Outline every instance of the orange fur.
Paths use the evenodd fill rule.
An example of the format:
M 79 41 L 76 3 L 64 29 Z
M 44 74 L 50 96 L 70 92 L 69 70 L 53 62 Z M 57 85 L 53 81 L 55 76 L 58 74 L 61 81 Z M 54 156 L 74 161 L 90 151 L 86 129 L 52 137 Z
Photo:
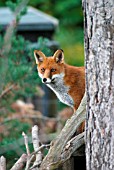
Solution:
M 50 57 L 46 57 L 41 51 L 35 50 L 34 53 L 36 61 L 38 71 L 39 75 L 42 79 L 43 83 L 44 83 L 53 90 L 59 99 L 64 103 L 74 108 L 74 111 L 77 110 L 85 91 L 85 71 L 84 67 L 77 67 L 69 65 L 64 62 L 64 54 L 62 50 L 57 50 L 54 54 L 54 55 Z M 56 76 L 58 77 L 55 77 Z
M 85 71 L 84 67 L 76 67 L 68 65 L 65 64 L 65 74 L 64 81 L 66 85 L 70 86 L 69 94 L 71 95 L 74 101 L 74 108 L 76 111 L 78 107 L 84 94 L 85 90 Z

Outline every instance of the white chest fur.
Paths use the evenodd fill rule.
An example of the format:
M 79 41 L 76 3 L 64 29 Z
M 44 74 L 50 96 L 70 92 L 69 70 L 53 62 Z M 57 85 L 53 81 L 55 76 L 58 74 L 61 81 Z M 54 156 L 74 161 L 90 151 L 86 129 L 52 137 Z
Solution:
M 68 93 L 69 89 L 69 86 L 65 86 L 63 78 L 64 76 L 62 73 L 61 75 L 59 74 L 54 76 L 55 80 L 54 83 L 47 84 L 48 87 L 53 90 L 56 95 L 62 103 L 66 103 L 65 104 L 70 106 L 73 107 L 74 103 L 72 98 L 71 97 Z

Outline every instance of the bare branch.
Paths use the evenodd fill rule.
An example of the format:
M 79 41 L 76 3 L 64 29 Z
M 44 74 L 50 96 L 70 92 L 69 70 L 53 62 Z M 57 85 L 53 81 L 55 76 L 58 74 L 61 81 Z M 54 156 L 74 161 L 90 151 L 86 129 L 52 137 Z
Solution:
M 25 164 L 27 159 L 27 155 L 25 154 L 23 154 L 14 165 L 10 170 L 22 170 Z
M 24 138 L 25 145 L 27 154 L 27 159 L 26 166 L 25 170 L 28 170 L 30 166 L 30 164 L 34 156 L 31 156 L 30 153 L 28 142 L 30 142 L 28 140 L 28 136 L 23 132 L 22 131 L 22 135 Z
M 46 144 L 43 144 L 38 148 L 39 149 L 31 153 L 29 157 L 27 157 L 27 161 L 25 170 L 33 169 L 35 166 L 36 168 L 36 165 L 31 167 L 31 168 L 29 168 L 32 160 L 36 154 L 44 148 L 46 148 L 50 147 L 50 144 L 44 145 Z
M 23 132 L 22 131 L 22 135 L 24 138 L 25 145 L 28 157 L 30 154 L 30 152 L 28 144 L 28 136 Z
M 21 139 L 17 139 L 14 143 L 13 141 L 12 144 L 8 144 L 7 146 L 1 146 L 0 149 L 0 155 L 1 155 L 9 151 L 13 150 L 16 151 L 14 150 L 18 150 L 19 147 L 23 146 L 23 138 L 19 138 Z M 43 143 L 44 143 L 48 141 L 52 141 L 53 137 L 54 139 L 56 135 L 57 137 L 57 133 L 52 133 L 47 135 L 45 134 L 40 134 L 40 138 L 41 138 Z M 30 144 L 31 144 L 31 138 L 29 135 L 28 139 Z M 47 148 L 50 146 L 48 145 L 44 145 L 43 148 Z M 41 145 L 39 148 L 40 150 Z M 35 152 L 32 153 L 35 154 Z
M 30 169 L 30 165 L 32 160 L 34 157 L 34 155 L 31 155 L 27 157 L 26 167 L 25 170 L 29 170 Z
M 34 151 L 37 151 L 36 155 L 36 159 L 33 165 L 33 167 L 35 167 L 41 164 L 42 159 L 42 155 L 41 150 L 39 152 L 38 150 L 40 146 L 40 142 L 38 134 L 38 127 L 36 124 L 33 128 L 32 126 L 32 138 Z
M 47 148 L 51 146 L 50 144 L 43 144 L 38 148 L 39 149 L 31 153 L 31 156 L 34 155 L 44 148 Z
M 84 138 L 85 132 L 84 132 L 80 134 L 71 139 L 66 145 L 63 151 L 61 156 L 62 158 L 62 164 L 71 157 L 72 154 L 81 146 L 85 143 L 84 140 Z
M 0 158 L 0 170 L 6 170 L 6 160 L 2 155 Z
M 18 23 L 17 20 L 17 18 L 20 13 L 25 7 L 28 3 L 30 1 L 28 0 L 22 0 L 15 10 L 14 13 L 14 19 L 7 28 L 6 32 L 4 36 L 4 44 L 2 50 L 2 55 L 7 54 L 8 54 L 11 48 L 11 44 L 12 36 L 14 32 L 14 30 L 16 27 Z
M 36 170 L 37 169 L 38 170 L 38 165 L 40 165 L 42 160 L 42 155 L 41 150 L 44 146 L 43 144 L 40 148 L 40 142 L 38 134 L 38 126 L 36 125 L 32 127 L 32 139 L 34 151 L 33 153 L 28 155 L 27 160 L 26 166 L 25 170 L 33 169 Z M 30 169 L 30 165 L 32 160 L 35 155 L 36 158 L 32 167 Z M 25 137 L 25 134 L 24 135 Z M 26 146 L 26 143 L 25 144 Z
M 85 119 L 86 105 L 86 95 L 84 95 L 84 96 L 79 107 L 75 113 L 73 115 L 66 123 L 66 124 L 59 135 L 56 139 L 52 141 L 50 149 L 47 155 L 44 159 L 41 165 L 40 169 L 43 170 L 54 169 L 59 167 L 63 162 L 69 158 L 69 155 L 73 155 L 72 154 L 74 151 L 74 149 L 67 150 L 71 153 L 67 153 L 66 151 L 66 155 L 63 154 L 65 150 L 66 147 L 68 147 L 68 141 L 71 140 L 72 137 L 76 131 L 76 130 L 79 126 Z M 77 144 L 76 149 L 80 146 L 80 140 L 82 144 L 83 142 L 83 133 L 82 136 L 78 136 L 76 137 L 76 141 L 74 140 Z
M 38 132 L 38 127 L 36 124 L 32 129 L 32 137 L 34 152 L 30 154 L 28 143 L 28 139 L 24 132 L 23 135 L 25 140 L 25 144 L 27 152 L 27 156 L 26 154 L 23 154 L 11 169 L 12 170 L 21 170 L 24 166 L 25 162 L 26 163 L 26 167 L 25 170 L 31 170 L 29 169 L 39 170 L 39 166 L 41 163 L 40 170 L 47 170 L 51 169 L 52 170 L 59 167 L 62 164 L 69 159 L 74 152 L 82 145 L 84 144 L 84 136 L 85 132 L 74 137 L 73 137 L 76 131 L 76 130 L 85 119 L 86 103 L 86 96 L 85 94 L 78 109 L 73 115 L 66 123 L 60 134 L 58 135 L 56 139 L 51 142 L 51 145 L 50 149 L 47 155 L 42 162 L 42 156 L 41 149 L 50 146 L 50 145 L 41 145 L 40 147 L 40 142 Z M 36 158 L 34 162 L 32 167 L 30 167 L 30 165 L 34 157 Z

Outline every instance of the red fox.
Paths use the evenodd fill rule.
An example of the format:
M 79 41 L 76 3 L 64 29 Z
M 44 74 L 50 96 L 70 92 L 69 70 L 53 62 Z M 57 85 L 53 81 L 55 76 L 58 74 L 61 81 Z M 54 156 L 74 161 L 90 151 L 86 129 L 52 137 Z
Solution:
M 65 64 L 64 59 L 64 55 L 63 50 L 57 50 L 54 54 L 54 55 L 50 57 L 46 57 L 44 53 L 38 50 L 35 50 L 34 53 L 35 58 L 39 75 L 42 80 L 43 83 L 47 85 L 50 89 L 52 89 L 59 99 L 62 102 L 69 106 L 70 106 L 76 110 L 77 110 L 85 91 L 85 74 L 84 67 L 76 67 Z
M 59 99 L 60 101 L 73 108 L 75 112 L 75 110 L 77 110 L 85 91 L 85 71 L 84 67 L 77 67 L 66 64 L 64 60 L 64 54 L 63 50 L 60 49 L 56 51 L 53 56 L 49 57 L 46 57 L 44 53 L 38 50 L 35 50 L 34 53 L 35 58 L 39 75 L 42 80 L 42 82 L 48 86 L 51 90 L 53 90 L 56 95 Z

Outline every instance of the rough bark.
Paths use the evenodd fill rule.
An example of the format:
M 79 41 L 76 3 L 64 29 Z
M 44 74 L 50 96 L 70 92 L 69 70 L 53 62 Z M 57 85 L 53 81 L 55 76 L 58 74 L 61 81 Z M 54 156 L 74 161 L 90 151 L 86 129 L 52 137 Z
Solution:
M 85 119 L 86 101 L 86 95 L 84 95 L 84 96 L 79 107 L 75 113 L 73 115 L 66 123 L 60 134 L 58 135 L 56 139 L 55 139 L 51 142 L 51 146 L 47 155 L 44 159 L 41 165 L 40 170 L 53 170 L 59 167 L 60 166 L 71 157 L 71 156 L 78 148 L 84 144 L 84 132 L 78 135 L 73 138 L 72 138 L 76 131 L 76 130 L 79 126 Z
M 110 170 L 114 169 L 114 0 L 84 0 L 83 3 L 84 10 L 85 36 L 85 53 L 86 59 L 85 63 L 86 67 L 86 82 L 87 100 L 86 135 L 86 158 L 87 170 Z

